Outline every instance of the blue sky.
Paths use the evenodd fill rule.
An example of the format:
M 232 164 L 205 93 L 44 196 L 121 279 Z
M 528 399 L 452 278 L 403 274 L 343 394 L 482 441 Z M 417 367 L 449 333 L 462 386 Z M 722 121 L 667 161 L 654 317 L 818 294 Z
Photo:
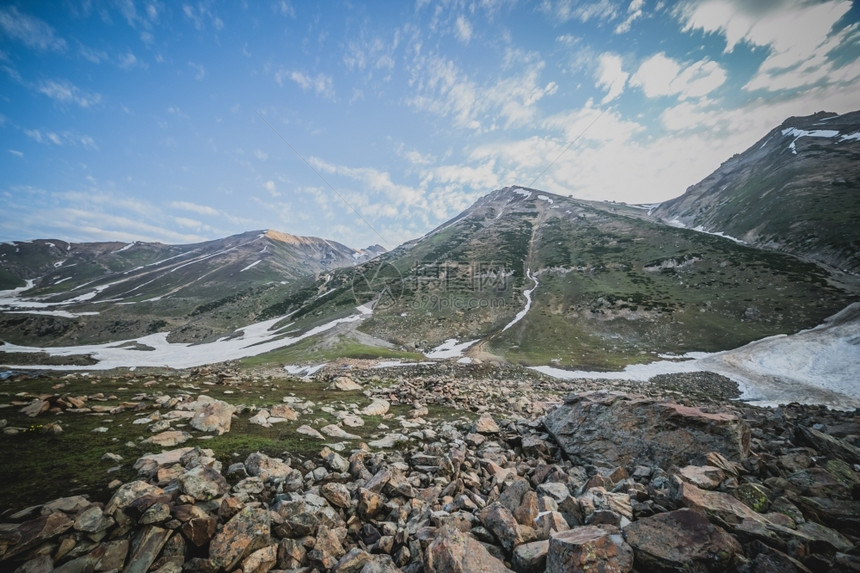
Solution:
M 238 2 L 118 0 L 101 2 L 1 2 L 0 7 L 0 240 L 54 238 L 72 241 L 139 240 L 187 244 L 260 228 L 334 239 L 356 248 L 377 242 L 389 248 L 426 233 L 490 191 L 508 185 L 525 185 L 580 198 L 646 203 L 674 198 L 787 118 L 823 110 L 845 112 L 860 109 L 860 7 L 849 1 L 653 0 L 504 0 L 388 2 Z

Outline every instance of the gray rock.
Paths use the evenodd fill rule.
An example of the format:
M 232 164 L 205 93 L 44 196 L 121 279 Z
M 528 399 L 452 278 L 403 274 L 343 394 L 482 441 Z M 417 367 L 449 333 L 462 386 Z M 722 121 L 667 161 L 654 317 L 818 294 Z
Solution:
M 564 404 L 544 417 L 543 423 L 568 456 L 576 462 L 608 467 L 631 467 L 636 465 L 681 466 L 691 463 L 704 464 L 706 452 L 716 451 L 731 459 L 745 459 L 749 453 L 750 427 L 735 415 L 725 411 L 710 413 L 700 409 L 669 402 L 660 402 L 638 396 L 605 392 L 592 392 L 567 396 Z
M 708 519 L 699 513 L 688 509 L 681 509 L 656 515 L 638 520 L 627 526 L 624 531 L 627 542 L 633 547 L 637 566 L 648 569 L 667 570 L 694 570 L 725 571 L 732 570 L 738 565 L 736 557 L 744 555 L 738 541 L 724 530 L 711 524 Z

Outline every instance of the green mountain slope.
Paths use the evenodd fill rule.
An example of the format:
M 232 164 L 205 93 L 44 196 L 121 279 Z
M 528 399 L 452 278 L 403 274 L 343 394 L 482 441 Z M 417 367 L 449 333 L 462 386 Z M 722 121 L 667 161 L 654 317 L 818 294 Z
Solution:
M 661 204 L 652 215 L 665 221 L 711 232 L 721 232 L 756 246 L 790 253 L 856 274 L 860 269 L 860 178 L 860 111 L 842 115 L 821 113 L 810 116 L 790 118 L 746 151 L 731 158 L 703 181 L 689 188 L 684 195 Z

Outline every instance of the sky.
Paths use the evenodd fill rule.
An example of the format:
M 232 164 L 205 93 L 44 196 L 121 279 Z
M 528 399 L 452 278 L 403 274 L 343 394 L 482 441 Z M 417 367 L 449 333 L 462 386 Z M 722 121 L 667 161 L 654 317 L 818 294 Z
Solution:
M 263 228 L 333 239 L 355 248 L 379 243 L 389 249 L 430 231 L 496 188 L 520 185 L 583 199 L 652 203 L 676 197 L 789 117 L 824 111 L 843 113 L 860 108 L 860 6 L 850 1 L 742 0 L 475 0 L 343 2 L 281 1 L 0 1 L 0 241 L 52 238 L 75 242 L 98 241 L 194 243 Z

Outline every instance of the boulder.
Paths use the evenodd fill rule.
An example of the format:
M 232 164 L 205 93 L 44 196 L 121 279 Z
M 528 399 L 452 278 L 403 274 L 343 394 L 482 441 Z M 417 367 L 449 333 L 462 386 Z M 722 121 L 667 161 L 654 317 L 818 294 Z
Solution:
M 491 555 L 483 545 L 469 535 L 455 529 L 444 527 L 437 534 L 424 553 L 424 569 L 426 573 L 470 573 L 474 572 L 491 573 L 510 573 L 502 561 Z
M 554 534 L 550 537 L 546 563 L 546 573 L 563 573 L 571 571 L 589 571 L 607 573 L 628 573 L 632 568 L 632 563 L 624 555 L 611 537 L 609 532 L 596 526 L 584 526 Z
M 390 407 L 390 402 L 380 398 L 375 398 L 371 403 L 360 410 L 360 413 L 367 416 L 381 416 L 387 413 Z
M 589 464 L 606 467 L 633 467 L 637 465 L 655 465 L 667 468 L 673 465 L 704 464 L 707 451 L 716 451 L 731 459 L 745 459 L 749 453 L 750 427 L 734 414 L 726 411 L 706 412 L 701 409 L 668 402 L 662 402 L 640 396 L 607 392 L 589 392 L 569 395 L 562 406 L 542 418 L 544 425 L 568 457 L 578 464 Z
M 347 376 L 339 376 L 332 381 L 326 388 L 327 390 L 348 391 L 357 391 L 362 389 L 362 386 L 358 384 L 349 377 Z
M 212 468 L 208 466 L 198 466 L 181 475 L 178 481 L 183 492 L 201 501 L 205 501 L 225 495 L 230 490 L 229 485 L 223 476 Z
M 637 567 L 646 570 L 678 570 L 726 571 L 733 570 L 738 565 L 736 557 L 744 555 L 738 541 L 723 529 L 712 525 L 707 518 L 695 511 L 688 509 L 681 509 L 674 511 L 655 515 L 638 520 L 627 526 L 624 530 L 627 543 L 633 547 Z
M 472 432 L 482 434 L 494 434 L 500 432 L 500 428 L 490 414 L 484 413 L 476 420 L 472 427 Z
M 142 441 L 141 443 L 147 445 L 154 445 L 162 447 L 172 447 L 184 443 L 193 437 L 188 432 L 177 430 L 168 430 L 152 436 Z
M 200 395 L 196 401 L 183 405 L 183 409 L 189 410 L 193 412 L 193 416 L 190 420 L 190 425 L 199 431 L 215 433 L 220 435 L 230 430 L 232 420 L 232 416 L 236 411 L 236 407 L 223 401 L 215 399 L 205 395 Z
M 228 571 L 233 569 L 246 557 L 255 551 L 271 544 L 270 529 L 270 516 L 267 510 L 255 507 L 246 507 L 241 510 L 226 523 L 223 528 L 211 541 L 209 557 L 215 565 Z
M 254 452 L 247 457 L 244 463 L 247 473 L 251 476 L 258 477 L 264 481 L 271 479 L 284 478 L 294 470 L 280 458 L 274 458 L 260 452 Z

